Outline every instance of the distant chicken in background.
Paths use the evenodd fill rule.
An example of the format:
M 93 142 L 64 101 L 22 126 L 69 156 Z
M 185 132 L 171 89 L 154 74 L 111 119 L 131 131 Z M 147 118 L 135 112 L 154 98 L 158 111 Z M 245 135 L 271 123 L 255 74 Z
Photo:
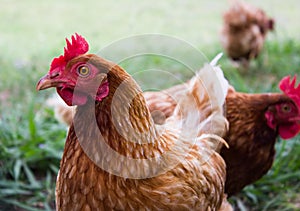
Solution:
M 234 1 L 232 6 L 228 11 L 224 13 L 223 18 L 223 27 L 221 31 L 221 42 L 229 58 L 241 64 L 245 67 L 248 67 L 250 60 L 256 58 L 262 50 L 266 37 L 268 31 L 273 31 L 274 27 L 274 19 L 267 16 L 263 10 L 255 7 L 244 2 Z

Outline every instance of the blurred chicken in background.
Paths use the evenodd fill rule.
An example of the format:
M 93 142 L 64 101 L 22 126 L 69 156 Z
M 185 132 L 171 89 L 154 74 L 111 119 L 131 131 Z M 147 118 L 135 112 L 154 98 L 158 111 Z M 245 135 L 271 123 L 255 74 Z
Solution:
M 248 67 L 250 60 L 256 58 L 262 50 L 266 36 L 268 31 L 273 31 L 274 27 L 274 19 L 267 16 L 263 10 L 250 5 L 243 2 L 238 1 L 234 1 L 232 5 L 229 10 L 224 13 L 223 18 L 223 27 L 221 31 L 221 42 L 229 58 L 246 68 Z

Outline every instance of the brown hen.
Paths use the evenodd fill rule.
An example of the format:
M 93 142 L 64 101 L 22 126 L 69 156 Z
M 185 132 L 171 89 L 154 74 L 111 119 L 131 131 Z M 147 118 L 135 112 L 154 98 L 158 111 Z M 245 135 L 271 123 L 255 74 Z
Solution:
M 230 196 L 239 192 L 247 185 L 253 183 L 265 175 L 272 166 L 275 154 L 275 143 L 278 135 L 285 136 L 279 132 L 281 127 L 288 127 L 294 122 L 293 117 L 300 118 L 300 110 L 297 104 L 290 97 L 285 94 L 276 93 L 258 94 L 249 94 L 241 93 L 229 90 L 226 100 L 226 116 L 230 124 L 229 130 L 227 134 L 224 138 L 228 141 L 231 149 L 222 149 L 221 154 L 225 161 L 227 166 L 227 176 L 225 188 L 225 192 Z M 266 117 L 267 112 L 272 112 L 274 115 L 275 127 L 270 127 L 267 121 L 273 121 Z M 295 133 L 283 138 L 291 138 L 299 132 L 298 128 Z M 280 112 L 285 109 L 288 110 L 285 112 Z M 300 123 L 296 123 L 299 128 Z
M 213 131 L 226 132 L 227 122 L 223 114 L 221 102 L 225 100 L 225 95 L 216 81 L 216 76 L 207 64 L 202 73 L 209 74 L 214 84 L 201 84 L 197 77 L 202 77 L 201 73 L 197 75 L 185 95 L 175 108 L 174 113 L 163 126 L 155 125 L 140 88 L 129 74 L 116 64 L 107 61 L 94 54 L 85 54 L 88 50 L 86 41 L 80 36 L 76 34 L 66 48 L 64 55 L 54 59 L 47 75 L 40 80 L 37 86 L 38 90 L 55 87 L 58 93 L 68 105 L 77 105 L 74 121 L 70 127 L 66 142 L 56 186 L 56 202 L 57 210 L 216 210 L 220 209 L 222 202 L 228 207 L 224 194 L 225 172 L 225 163 L 217 151 L 218 146 L 223 140 Z M 211 86 L 212 94 L 205 91 L 204 87 Z M 214 128 L 207 126 L 210 122 L 214 122 Z M 221 95 L 224 99 L 217 99 Z M 201 107 L 203 111 L 198 115 Z
M 225 188 L 225 192 L 230 196 L 239 192 L 246 186 L 260 179 L 271 167 L 274 159 L 275 151 L 275 143 L 278 135 L 285 139 L 291 138 L 298 134 L 300 130 L 300 85 L 295 89 L 291 88 L 295 85 L 295 79 L 290 83 L 290 89 L 294 90 L 292 94 L 287 92 L 283 93 L 250 94 L 237 92 L 232 88 L 229 89 L 226 99 L 225 107 L 227 120 L 229 121 L 229 130 L 223 138 L 229 143 L 229 149 L 222 147 L 221 154 L 225 161 L 227 166 L 227 176 Z M 164 108 L 167 103 L 174 106 L 178 100 L 184 93 L 184 85 L 178 85 L 162 92 L 149 92 L 144 95 L 151 111 L 155 111 L 154 116 L 156 122 L 163 122 L 165 118 L 172 115 L 172 107 Z M 288 77 L 282 80 L 287 82 Z
M 261 51 L 263 47 L 267 32 L 273 30 L 274 24 L 274 20 L 266 15 L 264 11 L 251 5 L 238 1 L 234 1 L 234 2 L 230 9 L 224 14 L 223 19 L 223 27 L 221 31 L 221 42 L 227 54 L 231 59 L 240 63 L 247 67 L 250 59 L 256 58 Z
M 229 148 L 222 148 L 221 154 L 225 161 L 227 166 L 227 175 L 225 188 L 225 192 L 230 196 L 239 192 L 246 186 L 260 179 L 271 167 L 274 159 L 275 151 L 275 143 L 278 135 L 285 139 L 291 138 L 298 134 L 300 130 L 300 84 L 297 88 L 293 88 L 295 84 L 295 77 L 291 83 L 288 76 L 282 80 L 280 86 L 285 93 L 250 94 L 237 92 L 232 88 L 229 89 L 226 99 L 225 109 L 226 113 L 226 117 L 229 122 L 229 130 L 223 138 L 229 143 Z M 184 85 L 178 85 L 162 92 L 149 92 L 144 95 L 151 111 L 155 111 L 155 121 L 160 122 L 172 114 L 172 108 L 184 93 Z M 167 101 L 170 107 L 164 108 Z M 285 89 L 282 84 L 289 84 Z M 292 90 L 292 92 L 286 90 L 288 89 Z M 162 114 L 157 111 L 162 111 Z

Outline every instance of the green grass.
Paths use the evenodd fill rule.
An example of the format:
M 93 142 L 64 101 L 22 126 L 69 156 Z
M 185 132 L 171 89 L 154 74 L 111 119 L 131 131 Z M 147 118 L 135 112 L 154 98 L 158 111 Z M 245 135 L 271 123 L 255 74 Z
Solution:
M 153 33 L 170 35 L 189 42 L 206 56 L 200 61 L 190 58 L 195 63 L 203 63 L 205 57 L 211 59 L 222 50 L 219 41 L 219 32 L 221 25 L 221 14 L 227 6 L 227 1 L 163 1 L 159 2 L 126 0 L 121 2 L 97 1 L 42 1 L 28 0 L 24 1 L 10 0 L 1 0 L 0 15 L 0 89 L 0 210 L 54 210 L 54 196 L 55 178 L 57 173 L 66 135 L 66 127 L 55 120 L 53 111 L 45 105 L 45 101 L 55 90 L 49 90 L 39 93 L 35 92 L 35 85 L 40 76 L 46 73 L 52 58 L 62 53 L 65 38 L 76 32 L 85 36 L 91 45 L 91 52 L 95 52 L 119 39 L 138 34 Z M 299 0 L 278 1 L 267 0 L 263 2 L 256 0 L 251 2 L 262 7 L 276 18 L 276 32 L 269 35 L 263 52 L 247 71 L 235 68 L 225 55 L 220 62 L 227 78 L 237 90 L 248 92 L 265 92 L 278 91 L 278 81 L 285 75 L 299 73 L 300 61 L 300 48 L 298 12 L 300 8 Z M 300 209 L 299 179 L 300 175 L 300 145 L 299 136 L 286 142 L 279 140 L 276 146 L 277 153 L 274 165 L 267 175 L 256 183 L 248 187 L 240 194 L 230 201 L 240 208 L 249 207 L 253 210 L 293 210 Z M 170 59 L 150 55 L 125 60 L 120 63 L 142 84 L 144 89 L 164 88 L 187 79 L 192 75 L 183 64 Z M 177 78 L 159 74 L 152 69 L 169 71 Z M 156 43 L 158 49 L 167 47 Z M 119 56 L 122 52 L 116 51 L 114 56 Z M 143 70 L 150 70 L 150 72 L 138 73 Z

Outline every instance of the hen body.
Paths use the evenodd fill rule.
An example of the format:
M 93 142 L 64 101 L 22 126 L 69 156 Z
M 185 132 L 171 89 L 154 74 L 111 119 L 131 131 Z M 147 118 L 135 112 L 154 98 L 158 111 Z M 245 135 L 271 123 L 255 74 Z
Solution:
M 263 47 L 267 32 L 273 29 L 274 21 L 266 15 L 264 11 L 251 5 L 249 5 L 243 2 L 234 2 L 231 8 L 224 14 L 223 19 L 223 27 L 221 31 L 221 42 L 227 54 L 232 60 L 240 62 L 246 66 L 251 59 L 256 58 L 261 51 Z
M 56 193 L 57 210 L 219 210 L 222 203 L 228 206 L 224 194 L 225 172 L 225 164 L 218 152 L 220 140 L 217 135 L 227 130 L 227 122 L 223 115 L 222 106 L 222 100 L 211 97 L 213 103 L 208 102 L 208 94 L 200 83 L 195 81 L 181 102 L 175 107 L 175 111 L 163 126 L 155 126 L 140 89 L 133 79 L 120 67 L 95 55 L 80 55 L 68 62 L 64 71 L 68 72 L 72 65 L 86 63 L 107 74 L 108 90 L 108 95 L 98 102 L 88 98 L 86 103 L 77 106 L 77 110 L 68 134 L 57 180 Z M 52 86 L 62 86 L 58 83 L 49 83 L 51 77 L 61 77 L 51 72 L 38 83 L 38 89 L 48 88 Z M 215 84 L 210 85 L 215 88 L 216 94 L 222 92 Z M 212 120 L 215 125 L 214 130 L 207 126 Z M 81 92 L 77 102 L 82 103 L 84 99 Z M 199 107 L 205 108 L 198 119 Z M 205 71 L 212 77 L 213 71 Z M 191 122 L 185 125 L 189 118 L 193 118 Z M 194 112 L 190 110 L 194 101 Z M 210 119 L 207 124 L 203 123 L 206 119 Z M 110 148 L 116 153 L 111 154 Z M 101 97 L 104 91 L 100 89 Z M 213 133 L 213 135 L 204 135 L 207 133 Z M 187 102 L 190 109 L 186 109 Z
M 221 148 L 221 154 L 225 161 L 227 166 L 227 176 L 225 188 L 226 193 L 230 196 L 239 192 L 247 185 L 252 184 L 266 174 L 272 166 L 275 154 L 275 143 L 278 136 L 278 129 L 271 129 L 267 124 L 265 116 L 265 112 L 274 105 L 287 102 L 293 103 L 291 99 L 284 94 L 249 94 L 236 92 L 233 90 L 229 90 L 226 100 L 226 116 L 230 126 L 229 130 L 226 136 L 224 137 L 228 142 L 230 149 Z
M 240 93 L 231 88 L 228 92 L 226 99 L 225 107 L 226 117 L 229 123 L 229 131 L 223 136 L 229 145 L 229 148 L 222 147 L 221 154 L 226 163 L 227 179 L 226 177 L 225 193 L 230 196 L 239 192 L 246 186 L 256 181 L 266 174 L 271 167 L 274 159 L 275 151 L 275 143 L 278 136 L 278 128 L 269 128 L 265 115 L 266 111 L 270 110 L 274 110 L 274 106 L 281 104 L 295 104 L 291 98 L 284 94 L 277 93 L 255 94 Z M 145 93 L 145 97 L 151 111 L 155 111 L 154 114 L 155 121 L 159 122 L 163 122 L 165 118 L 172 114 L 172 108 L 184 93 L 184 85 L 178 85 L 162 92 L 151 92 Z M 294 115 L 299 118 L 299 111 Z M 280 124 L 288 126 L 289 122 Z M 164 108 L 165 104 L 170 107 Z M 159 113 L 158 111 L 164 112 Z

